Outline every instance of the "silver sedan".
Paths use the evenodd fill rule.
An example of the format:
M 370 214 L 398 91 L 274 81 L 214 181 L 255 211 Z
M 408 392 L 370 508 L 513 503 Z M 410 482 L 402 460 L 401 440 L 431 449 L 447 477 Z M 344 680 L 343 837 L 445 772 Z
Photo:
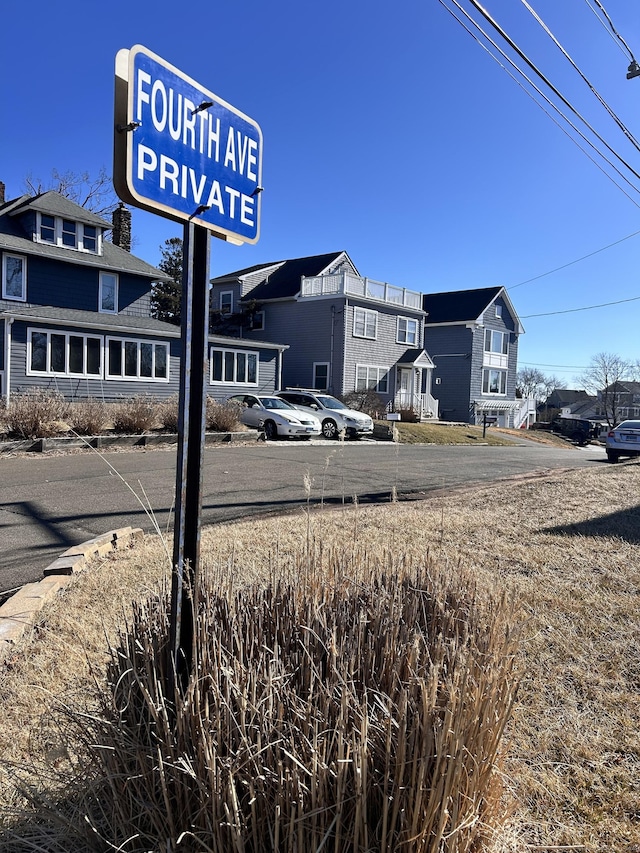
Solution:
M 244 404 L 240 420 L 247 426 L 264 430 L 265 438 L 269 440 L 274 440 L 281 436 L 308 438 L 321 435 L 321 422 L 315 415 L 299 410 L 279 397 L 247 394 L 239 394 L 229 398 L 231 402 Z

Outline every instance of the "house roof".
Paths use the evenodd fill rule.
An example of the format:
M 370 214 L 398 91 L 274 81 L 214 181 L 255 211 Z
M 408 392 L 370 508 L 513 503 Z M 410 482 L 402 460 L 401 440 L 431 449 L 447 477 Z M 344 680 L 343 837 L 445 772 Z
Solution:
M 435 366 L 429 356 L 423 348 L 409 348 L 397 360 L 397 365 L 415 365 L 421 367 L 433 367 Z
M 215 285 L 233 280 L 239 280 L 250 277 L 256 280 L 256 285 L 247 295 L 254 299 L 262 300 L 292 297 L 299 293 L 302 277 L 309 277 L 321 275 L 343 258 L 349 260 L 345 251 L 330 253 L 267 263 L 246 268 L 212 279 L 211 283 Z M 257 275 L 262 269 L 265 273 L 263 281 Z
M 48 306 L 15 306 L 10 309 L 0 310 L 0 318 L 5 316 L 20 320 L 42 322 L 64 326 L 76 326 L 99 331 L 117 331 L 138 334 L 153 334 L 171 337 L 181 337 L 181 327 L 146 316 L 98 313 L 93 311 L 78 310 Z M 237 343 L 246 347 L 247 339 L 228 336 L 211 334 L 207 337 L 210 342 Z M 250 345 L 257 348 L 283 350 L 288 349 L 288 345 L 253 340 Z
M 171 277 L 145 261 L 109 242 L 103 241 L 103 253 L 99 255 L 70 248 L 37 242 L 32 239 L 32 235 L 26 233 L 20 222 L 20 216 L 32 210 L 60 216 L 107 229 L 112 227 L 111 223 L 85 209 L 55 192 L 50 191 L 35 197 L 26 195 L 0 206 L 0 248 L 25 255 L 38 256 L 73 264 L 145 276 L 153 280 L 170 280 Z
M 502 291 L 502 286 L 466 290 L 423 294 L 423 309 L 428 313 L 427 324 L 464 322 L 477 321 L 480 316 Z

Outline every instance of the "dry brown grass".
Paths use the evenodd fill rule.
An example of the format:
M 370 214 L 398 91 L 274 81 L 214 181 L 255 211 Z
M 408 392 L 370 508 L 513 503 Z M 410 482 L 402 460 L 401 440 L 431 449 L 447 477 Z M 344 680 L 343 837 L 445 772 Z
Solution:
M 346 574 L 350 565 L 349 548 L 365 548 L 369 554 L 390 554 L 408 561 L 432 559 L 443 571 L 461 566 L 488 589 L 513 588 L 519 598 L 525 619 L 525 638 L 520 655 L 525 671 L 510 728 L 504 777 L 515 802 L 515 814 L 501 841 L 503 850 L 578 849 L 596 853 L 637 853 L 640 846 L 640 628 L 638 619 L 640 518 L 637 499 L 640 465 L 629 463 L 487 487 L 413 503 L 395 503 L 382 507 L 350 506 L 336 512 L 317 509 L 282 518 L 220 526 L 204 531 L 203 548 L 208 566 L 225 566 L 237 585 L 264 578 L 274 567 L 289 564 L 309 540 L 342 547 Z M 31 637 L 17 649 L 0 676 L 0 752 L 6 761 L 0 769 L 0 793 L 8 805 L 18 799 L 7 769 L 9 760 L 28 765 L 44 760 L 53 768 L 62 762 L 65 749 L 46 709 L 59 699 L 81 706 L 91 694 L 87 657 L 99 671 L 108 663 L 103 631 L 111 636 L 130 600 L 155 587 L 166 568 L 161 550 L 151 538 L 142 547 L 89 570 L 55 602 Z

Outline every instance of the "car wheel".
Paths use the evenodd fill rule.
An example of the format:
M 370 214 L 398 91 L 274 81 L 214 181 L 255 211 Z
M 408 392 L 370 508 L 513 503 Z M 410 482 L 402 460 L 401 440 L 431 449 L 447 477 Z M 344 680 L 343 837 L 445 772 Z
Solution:
M 271 420 L 267 420 L 264 425 L 265 436 L 267 440 L 276 440 L 278 437 L 277 427 L 275 423 Z
M 608 461 L 613 463 L 617 463 L 619 459 L 619 455 L 617 452 L 608 450 L 607 449 L 606 453 Z
M 322 434 L 325 438 L 330 439 L 334 439 L 338 437 L 338 430 L 336 422 L 330 419 L 328 419 L 322 422 Z
M 586 440 L 584 434 L 579 431 L 574 431 L 571 435 L 571 440 L 577 444 L 581 446 L 586 445 Z

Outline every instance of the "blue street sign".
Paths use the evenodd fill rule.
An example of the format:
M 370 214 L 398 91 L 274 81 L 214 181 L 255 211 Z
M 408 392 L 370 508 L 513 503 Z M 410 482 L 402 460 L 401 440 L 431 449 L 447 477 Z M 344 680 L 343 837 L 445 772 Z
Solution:
M 261 199 L 262 133 L 257 123 L 141 45 L 119 51 L 116 58 L 116 79 L 114 157 L 114 182 L 117 193 L 125 202 L 176 220 L 190 221 L 203 226 L 219 237 L 237 243 L 255 243 L 259 239 Z

